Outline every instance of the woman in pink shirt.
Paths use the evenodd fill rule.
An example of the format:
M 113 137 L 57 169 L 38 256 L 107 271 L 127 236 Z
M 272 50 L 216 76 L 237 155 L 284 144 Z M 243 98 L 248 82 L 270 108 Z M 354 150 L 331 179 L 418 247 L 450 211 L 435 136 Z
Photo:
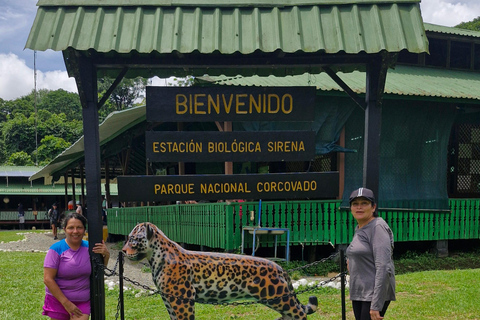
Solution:
M 44 263 L 44 282 L 46 286 L 46 292 L 44 305 L 42 314 L 57 320 L 88 320 L 90 313 L 90 279 L 91 269 L 90 256 L 88 250 L 88 242 L 83 239 L 85 233 L 87 221 L 83 215 L 74 212 L 67 215 L 63 222 L 66 238 L 53 244 L 48 251 Z M 104 242 L 97 243 L 92 250 L 95 253 L 102 254 L 104 259 L 104 265 L 107 265 L 109 258 L 109 252 Z

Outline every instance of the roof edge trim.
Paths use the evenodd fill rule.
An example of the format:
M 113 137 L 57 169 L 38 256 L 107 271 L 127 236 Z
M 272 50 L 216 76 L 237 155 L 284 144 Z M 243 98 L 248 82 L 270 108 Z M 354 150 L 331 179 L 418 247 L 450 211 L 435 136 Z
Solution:
M 438 33 L 456 35 L 468 37 L 471 37 L 480 38 L 480 31 L 476 31 L 472 30 L 459 28 L 455 27 L 450 27 L 424 22 L 425 31 L 434 33 Z
M 365 4 L 409 3 L 420 3 L 420 0 L 322 0 L 324 1 L 316 0 L 232 0 L 227 2 L 216 0 L 200 0 L 196 1 L 190 0 L 137 0 L 133 4 L 131 0 L 102 0 L 101 2 L 98 0 L 39 0 L 36 6 L 93 6 L 98 7 L 113 6 L 117 7 L 122 6 L 138 7 L 143 6 L 154 6 L 159 7 L 163 6 L 174 7 L 184 6 L 201 7 L 279 7 L 302 6 L 319 6 Z

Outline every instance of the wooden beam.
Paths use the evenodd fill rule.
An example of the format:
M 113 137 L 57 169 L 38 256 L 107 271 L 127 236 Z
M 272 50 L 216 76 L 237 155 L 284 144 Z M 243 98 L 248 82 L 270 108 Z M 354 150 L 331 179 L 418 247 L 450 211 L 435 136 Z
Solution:
M 100 109 L 105 103 L 115 89 L 118 85 L 123 79 L 128 70 L 126 67 L 122 69 L 119 74 L 115 80 L 109 88 L 102 97 L 98 104 L 98 109 Z
M 351 98 L 362 110 L 366 110 L 366 104 L 358 95 L 329 67 L 323 67 L 323 69 L 330 77 L 333 80 L 348 94 Z

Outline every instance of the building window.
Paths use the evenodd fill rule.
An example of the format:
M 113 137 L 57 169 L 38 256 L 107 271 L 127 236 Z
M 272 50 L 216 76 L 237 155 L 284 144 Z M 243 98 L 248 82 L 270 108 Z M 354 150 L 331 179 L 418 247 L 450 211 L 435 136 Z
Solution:
M 450 58 L 450 67 L 457 69 L 471 69 L 471 48 L 472 44 L 467 42 L 451 41 Z
M 480 44 L 475 44 L 474 49 L 474 70 L 480 70 Z
M 433 38 L 429 38 L 429 47 L 430 55 L 426 55 L 425 60 L 425 64 L 428 66 L 442 67 L 446 67 L 447 58 L 448 54 L 448 44 L 446 40 L 437 39 Z

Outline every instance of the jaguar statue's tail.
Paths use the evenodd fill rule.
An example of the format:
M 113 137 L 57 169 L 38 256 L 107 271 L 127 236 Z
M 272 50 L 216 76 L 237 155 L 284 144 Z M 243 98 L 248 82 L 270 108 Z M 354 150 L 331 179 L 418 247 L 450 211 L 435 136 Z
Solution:
M 308 315 L 313 313 L 317 311 L 318 307 L 318 300 L 316 296 L 310 296 L 308 302 L 309 303 L 305 306 L 303 306 L 306 314 Z

